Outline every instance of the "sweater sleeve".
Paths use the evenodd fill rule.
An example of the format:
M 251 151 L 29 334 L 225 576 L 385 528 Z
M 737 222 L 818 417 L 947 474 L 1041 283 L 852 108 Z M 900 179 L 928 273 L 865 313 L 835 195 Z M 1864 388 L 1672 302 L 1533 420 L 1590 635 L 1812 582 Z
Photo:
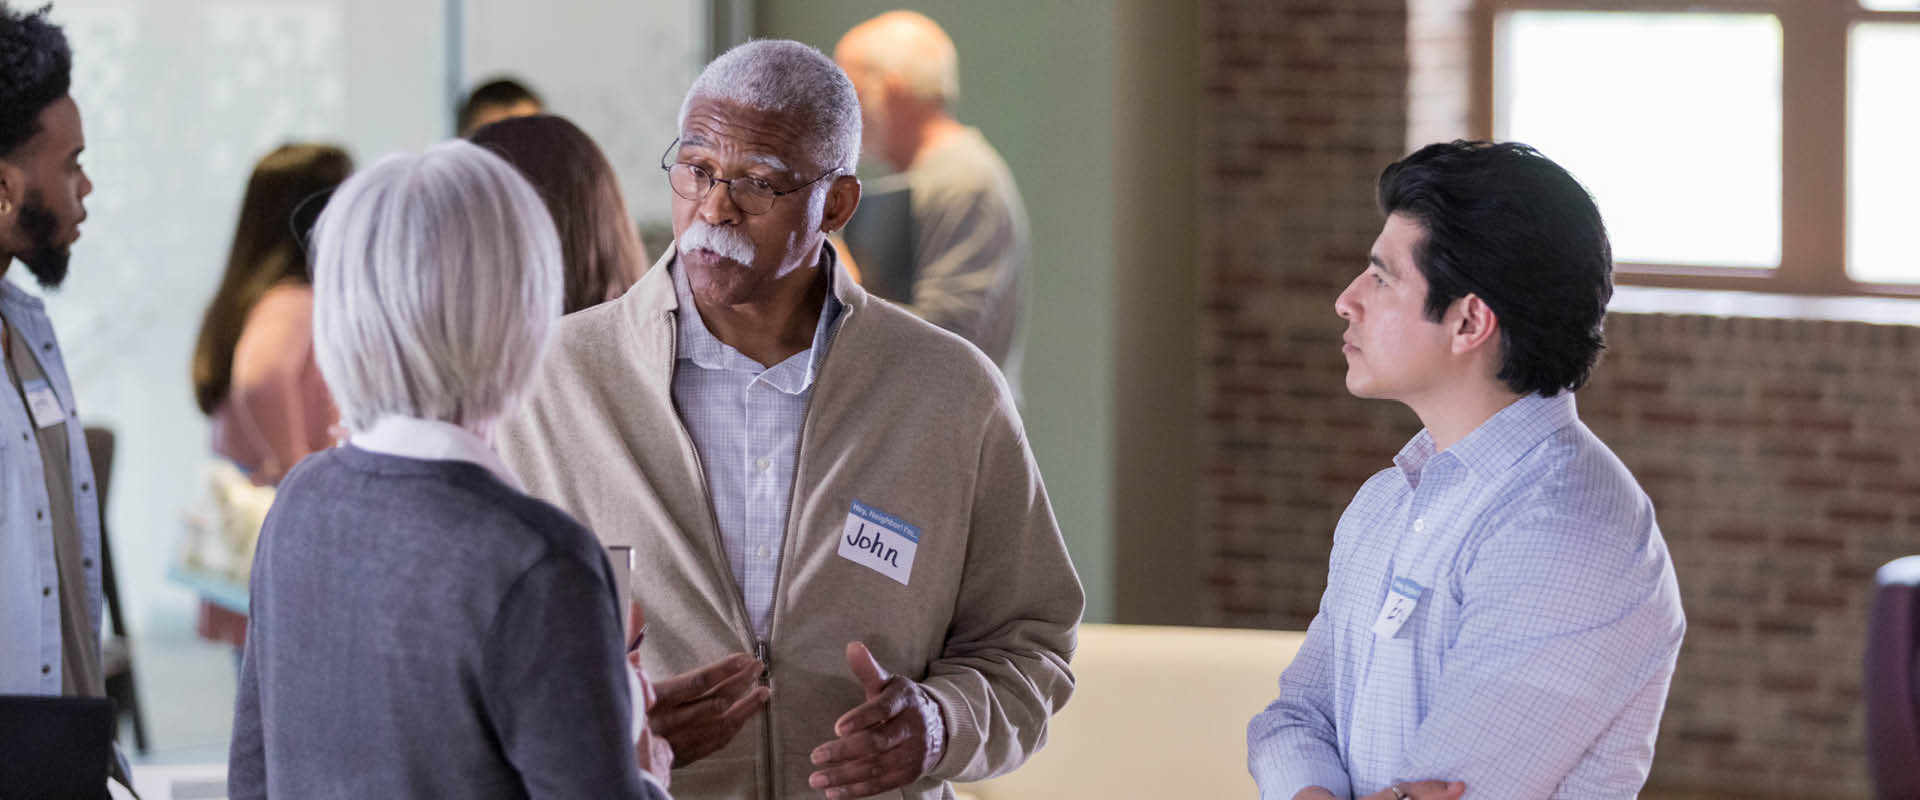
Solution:
M 614 595 L 604 559 L 598 565 L 579 554 L 558 553 L 541 560 L 524 572 L 505 595 L 486 643 L 485 703 L 507 759 L 519 773 L 530 798 L 616 797 L 649 799 L 660 795 L 640 777 L 631 739 L 632 714 Z
M 1016 415 L 1004 404 L 988 423 L 980 455 L 964 573 L 943 656 L 931 664 L 924 684 L 946 717 L 946 753 L 930 774 L 945 780 L 978 781 L 1016 769 L 1044 743 L 1049 717 L 1066 704 L 1074 685 L 1069 665 L 1084 604 L 1084 595 Z
M 267 797 L 267 782 L 263 724 L 260 707 L 258 661 L 255 652 L 256 635 L 247 639 L 239 673 L 227 771 L 228 795 L 236 800 L 255 800 Z

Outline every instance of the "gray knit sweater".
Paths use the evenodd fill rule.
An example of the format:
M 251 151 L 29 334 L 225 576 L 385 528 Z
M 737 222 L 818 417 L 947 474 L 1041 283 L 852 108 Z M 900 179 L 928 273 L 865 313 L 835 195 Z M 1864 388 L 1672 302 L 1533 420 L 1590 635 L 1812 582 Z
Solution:
M 229 787 L 232 798 L 395 798 L 662 797 L 638 775 L 629 734 L 630 701 L 610 567 L 595 537 L 565 513 L 507 486 L 477 464 L 386 456 L 348 446 L 310 456 L 285 479 L 263 529 L 253 571 L 250 629 L 243 662 L 230 754 Z

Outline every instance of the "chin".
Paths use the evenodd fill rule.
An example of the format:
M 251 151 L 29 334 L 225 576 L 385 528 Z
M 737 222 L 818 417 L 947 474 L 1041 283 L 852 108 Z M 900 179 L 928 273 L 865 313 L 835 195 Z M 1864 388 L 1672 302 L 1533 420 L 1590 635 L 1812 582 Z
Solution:
M 1350 368 L 1345 380 L 1345 387 L 1352 396 L 1362 399 L 1378 399 L 1379 395 L 1375 388 L 1366 379 L 1364 375 L 1356 375 Z

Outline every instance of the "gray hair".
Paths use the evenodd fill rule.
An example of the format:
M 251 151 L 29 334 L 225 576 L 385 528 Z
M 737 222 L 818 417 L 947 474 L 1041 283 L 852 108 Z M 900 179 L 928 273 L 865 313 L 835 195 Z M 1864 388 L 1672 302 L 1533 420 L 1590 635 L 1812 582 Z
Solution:
M 850 79 L 830 58 L 811 46 L 788 39 L 753 40 L 730 49 L 706 66 L 690 87 L 679 111 L 678 124 L 683 131 L 693 102 L 700 98 L 732 102 L 758 111 L 788 114 L 797 118 L 801 128 L 814 134 L 801 144 L 803 150 L 821 169 L 855 169 L 861 149 L 861 108 Z
M 431 147 L 419 155 L 392 155 L 346 181 L 331 199 L 315 227 L 313 272 L 315 359 L 348 428 L 365 431 L 381 416 L 398 415 L 449 422 L 480 430 L 512 410 L 538 368 L 562 305 L 562 258 L 555 226 L 534 188 L 500 156 L 465 141 L 455 140 Z

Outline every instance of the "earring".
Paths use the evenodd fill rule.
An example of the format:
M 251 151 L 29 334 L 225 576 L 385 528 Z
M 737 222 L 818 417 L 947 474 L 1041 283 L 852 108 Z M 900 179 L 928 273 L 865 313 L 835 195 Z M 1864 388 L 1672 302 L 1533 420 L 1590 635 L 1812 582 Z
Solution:
M 0 198 L 0 215 L 4 215 L 11 212 L 11 205 L 9 201 Z

